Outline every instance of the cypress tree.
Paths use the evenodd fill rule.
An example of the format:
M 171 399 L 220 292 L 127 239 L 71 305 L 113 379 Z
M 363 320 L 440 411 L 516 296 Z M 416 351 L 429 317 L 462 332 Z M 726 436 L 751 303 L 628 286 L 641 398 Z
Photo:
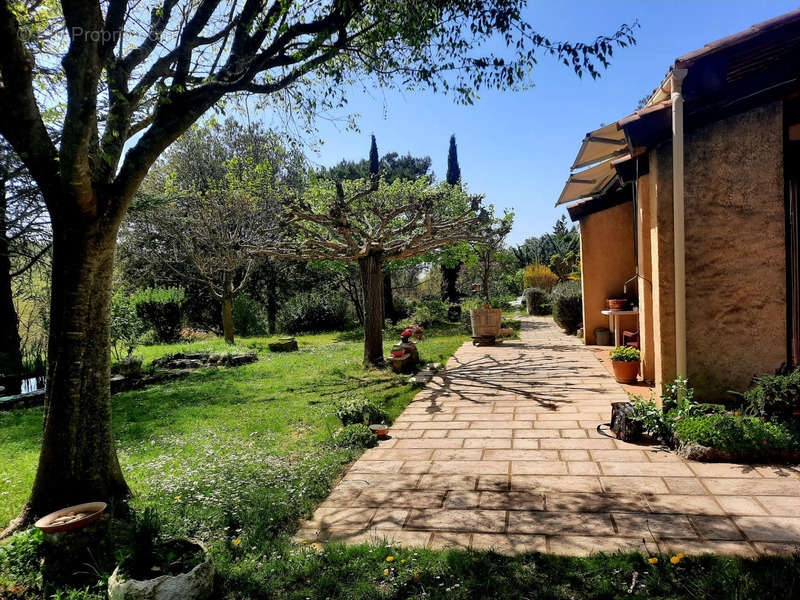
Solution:
M 460 168 L 458 162 L 457 149 L 455 135 L 453 134 L 450 139 L 448 158 L 448 163 L 446 180 L 448 184 L 453 185 L 457 184 L 461 176 Z
M 369 153 L 370 167 L 369 171 L 370 175 L 377 175 L 379 172 L 379 159 L 376 138 L 374 134 L 371 137 L 371 144 Z
M 442 285 L 441 289 L 442 299 L 447 302 L 456 303 L 459 299 L 459 294 L 456 287 L 462 264 L 459 262 L 449 267 L 444 261 L 441 265 L 442 273 Z M 446 180 L 448 184 L 455 185 L 459 183 L 461 175 L 460 168 L 458 163 L 457 150 L 455 135 L 453 134 L 450 139 Z

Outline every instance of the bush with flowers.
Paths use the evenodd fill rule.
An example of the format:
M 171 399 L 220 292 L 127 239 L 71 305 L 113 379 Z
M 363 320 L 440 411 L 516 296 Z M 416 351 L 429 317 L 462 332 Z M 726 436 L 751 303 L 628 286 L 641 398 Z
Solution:
M 700 460 L 741 459 L 745 460 L 768 457 L 795 457 L 800 451 L 800 438 L 797 427 L 788 422 L 774 419 L 770 421 L 754 416 L 747 415 L 744 410 L 727 410 L 723 405 L 697 402 L 694 398 L 694 393 L 686 379 L 679 378 L 665 386 L 660 408 L 653 397 L 646 401 L 638 397 L 632 397 L 633 411 L 630 417 L 641 424 L 643 431 L 658 441 L 678 449 L 687 457 Z

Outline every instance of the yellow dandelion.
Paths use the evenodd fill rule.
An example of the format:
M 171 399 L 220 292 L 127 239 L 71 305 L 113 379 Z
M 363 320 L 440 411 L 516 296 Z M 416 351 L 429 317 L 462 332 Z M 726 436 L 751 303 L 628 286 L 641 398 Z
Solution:
M 401 564 L 403 564 L 407 561 L 405 559 L 401 559 Z
M 173 498 L 177 501 L 178 501 L 182 498 L 180 496 L 176 496 Z
M 679 563 L 681 559 L 677 556 L 673 556 L 670 558 L 670 562 L 673 564 L 677 564 Z
M 384 576 L 389 574 L 389 570 L 388 568 L 383 571 Z
M 679 559 L 683 559 L 684 558 L 684 554 L 682 552 L 678 552 L 676 555 Z
M 316 542 L 314 542 L 310 545 L 314 548 L 318 548 L 319 546 L 320 545 Z
M 472 562 L 478 562 L 478 558 L 476 557 L 472 557 Z
M 652 557 L 648 559 L 648 561 L 650 564 L 654 564 L 658 563 L 658 558 L 656 557 Z
M 233 545 L 236 546 L 240 545 L 241 541 L 241 538 L 236 538 L 238 539 L 234 540 Z
M 392 556 L 387 556 L 386 559 L 387 562 L 392 562 L 394 561 L 394 557 Z

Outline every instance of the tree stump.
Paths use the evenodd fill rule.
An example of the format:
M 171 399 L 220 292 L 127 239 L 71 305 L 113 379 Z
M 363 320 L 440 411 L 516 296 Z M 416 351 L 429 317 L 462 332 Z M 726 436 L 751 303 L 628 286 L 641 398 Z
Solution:
M 43 533 L 42 585 L 45 592 L 51 592 L 66 584 L 76 587 L 81 587 L 96 583 L 98 578 L 97 573 L 113 569 L 113 542 L 111 532 L 111 516 L 104 513 L 99 520 L 79 529 L 61 532 Z
M 277 342 L 269 343 L 268 346 L 271 352 L 291 352 L 299 350 L 298 344 L 295 338 L 291 337 L 292 338 L 280 338 Z

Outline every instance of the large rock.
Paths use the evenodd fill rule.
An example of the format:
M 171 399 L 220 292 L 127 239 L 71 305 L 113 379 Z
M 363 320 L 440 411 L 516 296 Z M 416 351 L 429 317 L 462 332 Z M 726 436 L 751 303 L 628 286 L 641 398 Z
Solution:
M 273 342 L 268 344 L 270 351 L 275 352 L 290 352 L 298 350 L 298 344 L 295 338 L 280 338 L 277 342 Z

